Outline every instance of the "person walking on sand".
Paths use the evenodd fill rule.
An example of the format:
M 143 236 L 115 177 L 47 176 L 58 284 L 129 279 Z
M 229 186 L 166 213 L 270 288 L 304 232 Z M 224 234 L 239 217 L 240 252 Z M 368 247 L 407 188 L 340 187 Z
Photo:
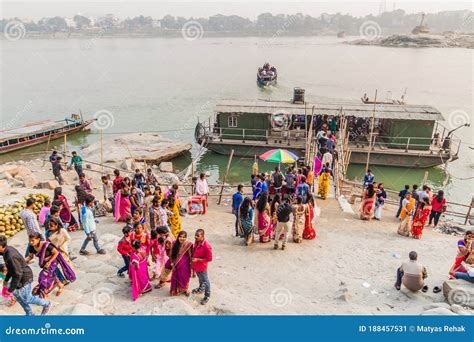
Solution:
M 148 270 L 148 261 L 147 263 L 148 256 L 146 252 L 138 240 L 132 242 L 133 251 L 130 258 L 129 271 L 129 276 L 131 281 L 132 295 L 133 301 L 137 301 L 138 297 L 152 290 L 152 286 L 150 282 Z
M 244 200 L 243 191 L 244 186 L 240 183 L 237 188 L 237 192 L 233 194 L 232 199 L 232 212 L 235 216 L 235 236 L 238 237 L 239 235 L 239 208 L 243 201 Z
M 444 196 L 444 192 L 443 190 L 439 190 L 437 194 L 438 195 L 433 196 L 432 201 L 431 200 L 432 207 L 431 212 L 429 217 L 429 221 L 428 225 L 429 225 L 433 222 L 435 228 L 438 225 L 439 219 L 442 214 L 446 211 L 447 206 L 447 202 L 445 197 Z
M 199 280 L 199 287 L 193 290 L 192 293 L 196 294 L 204 292 L 204 297 L 200 302 L 203 306 L 209 301 L 211 293 L 211 287 L 207 271 L 208 267 L 208 263 L 212 261 L 213 257 L 212 252 L 212 247 L 206 239 L 205 241 L 205 231 L 202 229 L 198 229 L 195 234 L 195 241 L 193 249 L 192 263 L 192 267 L 196 274 Z
M 52 170 L 54 178 L 58 181 L 59 185 L 63 185 L 64 184 L 64 180 L 62 176 L 61 171 L 65 171 L 62 167 L 61 163 L 62 157 L 58 156 L 57 156 L 52 163 Z
M 89 255 L 86 249 L 89 242 L 92 240 L 98 254 L 106 254 L 105 250 L 100 247 L 98 239 L 96 232 L 96 221 L 94 217 L 92 209 L 94 205 L 94 196 L 88 196 L 85 202 L 85 204 L 81 209 L 81 219 L 84 231 L 86 235 L 86 239 L 84 241 L 80 250 L 80 255 Z
M 52 306 L 51 301 L 32 295 L 32 289 L 33 273 L 31 269 L 27 264 L 24 257 L 12 246 L 8 246 L 6 236 L 0 234 L 0 255 L 3 257 L 7 271 L 3 284 L 3 288 L 2 292 L 7 296 L 13 295 L 15 299 L 21 306 L 27 316 L 35 315 L 30 305 L 38 305 L 43 307 L 41 315 L 47 315 Z
M 290 217 L 292 213 L 292 207 L 290 206 L 288 198 L 285 198 L 282 204 L 279 205 L 277 211 L 277 224 L 275 232 L 275 237 L 274 248 L 275 250 L 279 248 L 279 241 L 281 237 L 283 238 L 282 245 L 282 250 L 285 250 L 289 232 L 291 227 Z
M 397 270 L 397 279 L 395 284 L 395 288 L 400 291 L 402 283 L 409 291 L 416 292 L 420 290 L 424 292 L 428 291 L 428 286 L 424 286 L 424 281 L 427 277 L 427 272 L 425 267 L 417 261 L 417 254 L 414 250 L 409 253 L 409 261 L 405 261 Z
M 69 167 L 70 168 L 74 167 L 75 170 L 79 177 L 83 172 L 83 168 L 82 165 L 83 161 L 81 157 L 81 156 L 78 155 L 76 151 L 72 151 L 72 156 Z

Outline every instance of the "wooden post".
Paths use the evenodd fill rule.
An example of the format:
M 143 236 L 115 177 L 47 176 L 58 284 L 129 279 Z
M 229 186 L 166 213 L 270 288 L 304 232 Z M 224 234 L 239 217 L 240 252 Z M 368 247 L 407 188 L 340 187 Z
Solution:
M 195 194 L 194 193 L 194 184 L 193 180 L 195 176 L 195 168 L 194 161 L 195 163 L 194 159 L 192 159 L 191 168 L 191 195 Z
M 64 144 L 63 155 L 64 163 L 67 163 L 67 135 L 68 134 L 64 135 Z
M 427 184 L 428 176 L 429 172 L 427 171 L 425 171 L 423 180 L 422 185 L 426 185 Z
M 234 152 L 233 148 L 230 155 L 227 166 L 225 175 L 224 176 L 223 184 L 222 184 L 220 193 L 218 201 L 218 206 L 219 204 L 220 206 L 223 193 L 224 187 L 226 183 L 228 174 L 233 156 Z
M 100 157 L 101 171 L 102 175 L 104 174 L 103 157 L 103 129 L 100 129 Z
M 464 225 L 466 225 L 468 223 L 470 215 L 472 208 L 474 205 L 474 196 L 471 200 L 471 203 L 469 207 L 465 218 Z
M 374 105 L 372 117 L 371 122 L 371 128 L 369 136 L 369 149 L 368 151 L 366 164 L 365 173 L 367 173 L 369 166 L 370 156 L 372 148 L 373 133 L 374 129 L 375 115 L 376 110 L 377 94 L 377 89 L 375 92 L 374 103 Z
M 47 154 L 49 149 L 51 137 L 52 131 L 50 131 L 48 138 L 47 145 L 45 151 L 46 155 Z M 42 166 L 43 165 L 44 167 L 46 160 L 46 158 L 45 160 L 44 158 Z

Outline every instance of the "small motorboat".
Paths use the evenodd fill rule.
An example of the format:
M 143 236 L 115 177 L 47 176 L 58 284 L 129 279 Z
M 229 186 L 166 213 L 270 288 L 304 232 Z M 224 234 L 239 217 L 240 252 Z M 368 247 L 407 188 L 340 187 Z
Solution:
M 257 84 L 261 87 L 266 87 L 276 85 L 277 81 L 277 71 L 275 67 L 270 65 L 269 63 L 265 63 L 264 66 L 259 68 L 257 74 Z

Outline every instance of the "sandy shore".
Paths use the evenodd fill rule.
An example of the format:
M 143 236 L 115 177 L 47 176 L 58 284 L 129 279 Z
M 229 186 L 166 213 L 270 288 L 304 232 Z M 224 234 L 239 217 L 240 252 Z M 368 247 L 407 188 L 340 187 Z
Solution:
M 115 247 L 121 235 L 122 225 L 114 223 L 111 215 L 99 218 L 97 233 L 108 255 L 79 256 L 74 262 L 78 280 L 67 286 L 61 297 L 50 296 L 55 303 L 52 314 L 104 314 L 109 315 L 158 314 L 194 314 L 263 315 L 286 314 L 342 315 L 352 314 L 399 315 L 420 314 L 428 304 L 444 302 L 443 293 L 433 294 L 432 287 L 441 286 L 447 275 L 455 256 L 457 238 L 427 229 L 422 240 L 401 237 L 396 233 L 398 222 L 394 217 L 394 208 L 387 205 L 382 221 L 361 221 L 354 215 L 342 212 L 337 201 L 333 198 L 323 201 L 318 199 L 317 204 L 320 208 L 320 216 L 314 220 L 318 238 L 298 244 L 289 243 L 286 251 L 274 250 L 271 243 L 264 244 L 258 243 L 245 248 L 241 239 L 234 237 L 234 217 L 230 212 L 230 200 L 228 196 L 219 207 L 216 203 L 216 198 L 211 199 L 207 215 L 182 217 L 183 228 L 192 236 L 197 228 L 204 228 L 209 242 L 213 245 L 214 260 L 210 265 L 209 273 L 212 286 L 212 299 L 205 307 L 199 304 L 200 296 L 182 297 L 169 297 L 169 287 L 151 292 L 132 302 L 130 284 L 128 278 L 118 278 L 115 273 L 122 264 L 122 260 Z M 397 291 L 393 287 L 396 269 L 413 249 L 418 252 L 420 262 L 427 267 L 429 276 L 427 283 L 430 287 L 430 292 L 413 294 L 405 290 Z M 39 160 L 26 163 L 38 179 L 51 179 L 49 164 L 44 168 Z M 22 252 L 26 245 L 26 231 L 22 231 L 8 241 Z M 85 236 L 82 231 L 72 233 L 72 250 L 76 256 Z M 68 184 L 64 187 L 66 195 L 71 199 L 72 188 L 77 178 L 73 170 L 65 174 Z M 17 304 L 13 309 L 0 306 L 0 314 L 24 314 Z M 98 198 L 102 198 L 98 180 L 99 174 L 89 172 L 96 187 L 95 192 Z M 32 192 L 24 188 L 14 188 L 20 194 Z M 33 268 L 36 279 L 39 271 L 35 261 Z M 196 278 L 191 280 L 191 289 L 197 286 Z M 52 191 L 41 189 L 42 193 L 52 195 Z M 89 251 L 94 251 L 91 243 Z

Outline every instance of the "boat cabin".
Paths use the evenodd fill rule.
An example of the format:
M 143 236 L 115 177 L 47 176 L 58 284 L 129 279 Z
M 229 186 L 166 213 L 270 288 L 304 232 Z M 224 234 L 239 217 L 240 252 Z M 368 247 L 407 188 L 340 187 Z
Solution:
M 319 131 L 324 130 L 328 134 L 339 134 L 339 121 L 343 116 L 347 122 L 345 134 L 349 134 L 349 147 L 352 151 L 351 163 L 365 163 L 364 155 L 368 152 L 372 118 L 374 122 L 372 146 L 374 152 L 389 155 L 407 156 L 407 151 L 417 158 L 425 155 L 432 155 L 429 162 L 413 162 L 415 166 L 422 167 L 440 164 L 446 157 L 450 159 L 455 141 L 452 136 L 448 139 L 449 147 L 445 142 L 448 131 L 438 123 L 444 118 L 439 111 L 431 106 L 399 104 L 370 104 L 342 101 L 305 103 L 304 98 L 295 98 L 291 101 L 274 101 L 256 100 L 252 101 L 230 100 L 221 101 L 216 105 L 214 115 L 205 122 L 198 123 L 195 134 L 197 142 L 205 144 L 216 153 L 228 154 L 232 148 L 237 155 L 252 156 L 272 148 L 284 148 L 300 155 L 308 148 L 307 139 L 314 139 Z M 385 163 L 391 158 L 382 158 L 381 163 Z M 376 162 L 377 156 L 371 157 Z

